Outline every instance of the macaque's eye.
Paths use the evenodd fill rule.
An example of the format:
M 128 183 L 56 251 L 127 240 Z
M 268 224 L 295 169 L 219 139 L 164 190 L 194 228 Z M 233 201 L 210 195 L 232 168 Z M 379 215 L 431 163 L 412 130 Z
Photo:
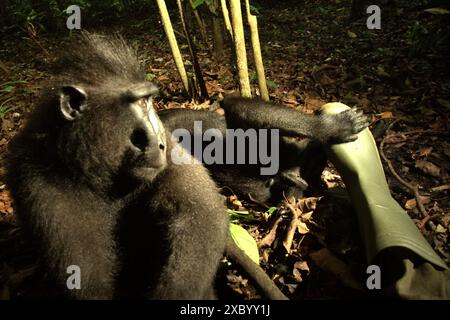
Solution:
M 137 100 L 136 103 L 139 107 L 144 108 L 145 108 L 147 103 L 147 99 L 145 98 L 141 98 Z
M 143 109 L 147 109 L 152 106 L 152 96 L 150 95 L 148 96 L 139 98 L 135 103 L 141 108 Z

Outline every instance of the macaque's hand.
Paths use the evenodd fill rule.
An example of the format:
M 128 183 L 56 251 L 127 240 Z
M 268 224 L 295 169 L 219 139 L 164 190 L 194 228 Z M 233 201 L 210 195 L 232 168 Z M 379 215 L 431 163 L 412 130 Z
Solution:
M 369 124 L 368 119 L 361 110 L 357 110 L 357 108 L 353 108 L 336 114 L 322 114 L 320 115 L 322 126 L 319 130 L 320 131 L 319 136 L 321 141 L 327 143 L 331 144 L 344 143 L 354 141 L 357 139 L 357 134 L 364 129 L 368 127 Z

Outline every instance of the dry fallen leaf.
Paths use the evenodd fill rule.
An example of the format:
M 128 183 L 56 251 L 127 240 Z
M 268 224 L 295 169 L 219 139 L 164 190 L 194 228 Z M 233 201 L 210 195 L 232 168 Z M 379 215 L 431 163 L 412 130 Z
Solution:
M 307 262 L 305 261 L 298 261 L 294 264 L 294 268 L 297 269 L 305 271 L 307 271 L 309 274 L 310 270 L 310 269 Z
M 12 205 L 12 199 L 10 196 L 8 191 L 4 191 L 0 192 L 0 213 L 6 214 L 10 214 L 14 212 Z
M 424 160 L 416 160 L 415 165 L 415 167 L 419 169 L 423 172 L 432 176 L 437 177 L 439 178 L 441 174 L 441 170 L 439 167 L 432 163 L 428 161 Z
M 314 109 L 318 108 L 325 104 L 326 102 L 323 100 L 311 98 L 306 98 L 305 100 L 305 104 L 308 108 L 310 105 Z
M 347 33 L 350 38 L 355 38 L 358 36 L 356 34 L 351 31 L 348 30 Z
M 300 200 L 298 205 L 301 211 L 305 214 L 311 211 L 315 210 L 317 202 L 321 199 L 318 197 L 309 197 Z
M 430 155 L 433 149 L 432 147 L 424 147 L 419 149 L 419 156 L 422 157 L 426 157 Z
M 297 229 L 300 234 L 306 234 L 310 232 L 309 228 L 307 226 L 304 222 L 299 221 L 298 224 Z
M 300 271 L 298 269 L 294 268 L 292 273 L 294 278 L 297 281 L 295 282 L 301 283 L 303 281 Z
M 301 215 L 302 222 L 303 221 L 307 221 L 311 220 L 313 212 L 314 211 L 310 211 L 310 212 L 305 213 Z
M 435 232 L 438 233 L 445 233 L 446 231 L 446 227 L 445 229 L 442 225 L 438 224 L 436 227 Z
M 450 225 L 450 214 L 446 214 L 445 216 L 441 218 L 441 222 L 447 229 Z
M 389 119 L 394 118 L 393 113 L 391 111 L 388 111 L 384 112 L 380 114 L 379 115 L 380 118 L 383 119 Z
M 417 205 L 416 199 L 415 198 L 407 200 L 404 206 L 405 208 L 409 210 L 415 208 Z M 421 202 L 422 204 L 426 204 L 430 203 L 430 197 L 421 196 Z
M 243 207 L 242 202 L 238 199 L 236 195 L 232 195 L 228 197 L 228 203 L 232 206 L 234 210 L 237 210 Z
M 434 192 L 438 191 L 442 191 L 450 189 L 450 185 L 448 184 L 443 184 L 445 185 L 441 185 L 436 187 L 434 187 L 430 189 Z

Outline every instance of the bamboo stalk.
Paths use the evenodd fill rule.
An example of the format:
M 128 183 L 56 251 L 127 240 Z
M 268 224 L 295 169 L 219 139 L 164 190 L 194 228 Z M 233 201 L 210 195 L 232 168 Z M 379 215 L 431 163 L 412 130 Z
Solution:
M 248 22 L 250 27 L 252 47 L 253 51 L 259 89 L 261 98 L 266 101 L 269 101 L 269 96 L 266 81 L 264 68 L 261 51 L 260 44 L 257 22 L 256 16 L 252 15 L 250 11 L 250 7 L 249 0 L 245 0 L 247 15 Z
M 229 13 L 226 3 L 226 0 L 221 0 L 221 4 L 222 12 L 226 29 L 228 30 L 231 39 L 234 40 L 232 27 L 231 24 L 230 20 Z
M 186 71 L 183 62 L 182 58 L 177 42 L 173 29 L 170 19 L 166 5 L 164 0 L 156 0 L 160 12 L 161 18 L 164 28 L 166 34 L 171 48 L 172 54 L 176 64 L 177 69 L 183 83 L 184 88 L 190 96 L 190 91 L 188 79 Z
M 240 90 L 241 96 L 246 97 L 251 97 L 251 92 L 248 72 L 246 52 L 244 33 L 240 0 L 230 0 L 230 8 L 232 20 L 232 25 L 234 37 L 235 48 L 239 79 Z

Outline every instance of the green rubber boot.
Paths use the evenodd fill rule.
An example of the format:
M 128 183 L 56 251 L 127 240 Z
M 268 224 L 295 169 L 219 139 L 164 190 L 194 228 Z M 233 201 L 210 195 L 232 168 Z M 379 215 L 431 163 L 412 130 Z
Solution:
M 388 285 L 383 288 L 385 294 L 408 299 L 450 299 L 450 271 L 445 263 L 431 247 L 408 215 L 392 197 L 387 183 L 375 141 L 368 127 L 358 134 L 358 138 L 355 142 L 331 145 L 327 148 L 328 156 L 339 172 L 346 186 L 357 215 L 361 237 L 364 243 L 367 260 L 369 264 L 376 263 L 380 265 L 382 275 Z M 322 106 L 321 111 L 325 113 L 337 113 L 350 108 L 341 103 L 329 103 Z

